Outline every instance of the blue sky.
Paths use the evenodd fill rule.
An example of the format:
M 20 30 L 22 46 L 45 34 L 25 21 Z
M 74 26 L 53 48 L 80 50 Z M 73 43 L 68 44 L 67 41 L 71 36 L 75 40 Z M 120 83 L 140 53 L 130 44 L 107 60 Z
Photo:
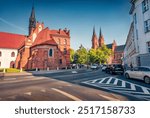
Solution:
M 78 49 L 78 48 L 82 43 L 84 47 L 89 48 L 91 47 L 91 41 L 93 30 L 93 26 L 95 25 L 97 36 L 99 35 L 100 26 L 105 39 L 105 43 L 111 43 L 115 39 L 118 45 L 124 44 L 128 33 L 131 21 L 131 17 L 129 14 L 130 5 L 129 0 L 34 0 L 35 13 L 37 21 L 42 22 L 44 22 L 45 26 L 45 27 L 49 27 L 51 29 L 57 29 L 61 28 L 62 29 L 66 28 L 70 29 L 71 33 L 71 47 L 74 49 Z M 28 34 L 28 33 L 29 15 L 30 17 L 33 1 L 33 0 L 0 0 L 0 31 L 7 32 L 17 33 L 22 34 Z

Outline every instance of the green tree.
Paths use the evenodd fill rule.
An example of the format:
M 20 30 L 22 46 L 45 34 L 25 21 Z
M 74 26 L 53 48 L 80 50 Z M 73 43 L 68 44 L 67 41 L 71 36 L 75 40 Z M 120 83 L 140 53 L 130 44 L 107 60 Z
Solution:
M 89 63 L 95 63 L 97 59 L 96 50 L 92 48 L 88 51 L 88 57 Z
M 112 53 L 113 52 L 109 49 L 108 49 L 106 45 L 104 45 L 100 48 L 96 49 L 90 49 L 88 53 L 89 57 L 89 62 L 93 64 L 94 63 L 98 63 L 99 64 L 103 63 L 107 63 L 107 61 L 111 55 Z
M 103 54 L 102 55 L 101 62 L 99 63 L 107 63 L 108 60 L 112 54 L 112 50 L 107 48 L 107 47 L 108 46 L 104 45 L 99 49 L 102 50 Z
M 86 64 L 88 60 L 88 53 L 86 49 L 81 45 L 77 51 L 76 50 L 75 56 L 77 59 L 77 63 L 80 64 Z
M 72 49 L 70 49 L 70 62 L 73 63 L 74 61 L 75 51 Z

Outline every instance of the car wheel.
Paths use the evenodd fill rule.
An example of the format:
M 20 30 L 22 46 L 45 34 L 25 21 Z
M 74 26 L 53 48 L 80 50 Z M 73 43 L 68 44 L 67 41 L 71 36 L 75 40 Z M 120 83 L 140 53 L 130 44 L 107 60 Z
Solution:
M 146 77 L 148 76 L 144 77 L 144 81 L 146 84 L 150 84 L 150 77 Z
M 125 77 L 126 79 L 130 79 L 130 77 L 128 73 L 125 73 Z

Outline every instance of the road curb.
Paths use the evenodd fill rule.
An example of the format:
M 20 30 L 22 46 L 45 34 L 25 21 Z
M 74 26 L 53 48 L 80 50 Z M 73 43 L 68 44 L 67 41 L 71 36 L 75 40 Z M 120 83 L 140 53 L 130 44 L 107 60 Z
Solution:
M 75 71 L 79 71 L 77 72 L 88 70 L 86 69 L 70 69 L 66 70 L 57 70 L 43 71 L 31 71 L 27 72 L 13 73 L 3 73 L 3 77 L 7 77 L 20 76 L 33 76 L 31 75 L 35 76 L 38 75 L 49 74 L 63 72 L 67 72 L 71 71 L 69 72 Z

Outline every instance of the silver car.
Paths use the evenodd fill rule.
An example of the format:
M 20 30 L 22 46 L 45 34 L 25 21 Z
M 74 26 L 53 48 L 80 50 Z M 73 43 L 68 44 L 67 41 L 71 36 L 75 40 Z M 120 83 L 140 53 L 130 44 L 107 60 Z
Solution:
M 150 67 L 141 66 L 139 67 L 134 67 L 133 69 L 129 70 L 126 71 L 125 74 L 124 74 L 127 79 L 132 78 L 141 80 L 145 80 L 143 81 L 148 84 L 150 83 Z

